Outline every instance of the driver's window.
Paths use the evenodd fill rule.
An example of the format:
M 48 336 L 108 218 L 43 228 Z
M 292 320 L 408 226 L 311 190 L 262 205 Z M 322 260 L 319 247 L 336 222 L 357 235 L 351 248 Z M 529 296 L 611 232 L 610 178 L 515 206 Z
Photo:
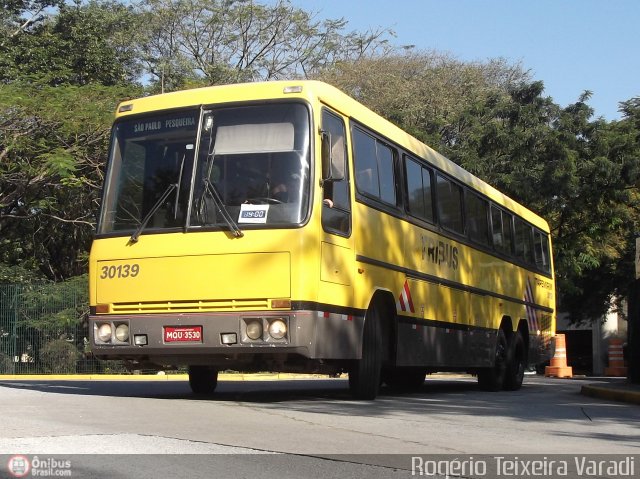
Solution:
M 331 153 L 334 158 L 339 155 L 343 155 L 345 164 L 344 178 L 339 181 L 326 181 L 323 186 L 323 195 L 322 224 L 325 231 L 347 236 L 350 234 L 351 228 L 349 181 L 347 162 L 347 156 L 345 126 L 343 120 L 336 114 L 324 109 L 322 116 L 322 129 L 331 136 Z

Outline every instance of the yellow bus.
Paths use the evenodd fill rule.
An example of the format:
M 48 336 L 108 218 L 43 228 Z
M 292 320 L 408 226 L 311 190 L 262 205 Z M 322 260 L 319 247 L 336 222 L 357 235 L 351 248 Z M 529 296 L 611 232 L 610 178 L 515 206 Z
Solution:
M 190 386 L 195 393 L 213 393 L 220 370 L 300 372 L 330 374 L 348 373 L 350 390 L 356 398 L 375 399 L 382 384 L 398 389 L 420 386 L 429 372 L 462 371 L 476 375 L 483 390 L 519 389 L 526 368 L 551 357 L 555 327 L 555 286 L 548 224 L 541 218 L 494 189 L 334 87 L 315 81 L 284 81 L 217 86 L 123 101 L 117 108 L 97 230 L 90 257 L 91 348 L 97 358 L 126 360 L 134 369 L 188 366 Z

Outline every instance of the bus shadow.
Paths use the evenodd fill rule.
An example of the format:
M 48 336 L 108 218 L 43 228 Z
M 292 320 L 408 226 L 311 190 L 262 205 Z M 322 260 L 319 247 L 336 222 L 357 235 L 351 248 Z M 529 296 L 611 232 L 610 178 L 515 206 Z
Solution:
M 531 426 L 548 430 L 550 434 L 570 437 L 583 435 L 584 431 L 573 433 L 559 432 L 554 425 L 567 421 L 584 424 L 588 429 L 594 424 L 619 424 L 622 419 L 629 425 L 640 425 L 640 410 L 618 404 L 580 396 L 581 381 L 535 379 L 526 382 L 520 391 L 492 393 L 480 390 L 474 378 L 460 379 L 427 379 L 417 391 L 403 393 L 383 388 L 376 401 L 361 401 L 353 399 L 349 392 L 347 379 L 335 379 L 243 381 L 220 381 L 215 394 L 198 396 L 192 394 L 186 381 L 60 381 L 51 380 L 17 381 L 0 380 L 0 389 L 10 388 L 54 394 L 132 398 L 139 398 L 166 402 L 159 407 L 169 410 L 197 405 L 199 413 L 215 415 L 226 409 L 216 409 L 217 405 L 229 405 L 239 410 L 245 407 L 287 417 L 306 414 L 344 418 L 345 426 L 359 419 L 391 419 L 429 427 L 433 424 L 456 424 L 468 417 L 471 424 L 479 419 L 489 427 L 499 427 L 504 419 L 514 421 L 524 428 Z M 607 433 L 603 438 L 614 442 L 640 439 L 636 434 L 632 438 L 621 430 L 620 434 Z
M 259 403 L 281 403 L 294 402 L 302 400 L 311 401 L 339 400 L 361 404 L 375 404 L 375 401 L 357 401 L 350 395 L 347 379 L 309 379 L 244 381 L 219 381 L 215 393 L 208 395 L 196 395 L 192 393 L 186 381 L 127 380 L 123 381 L 113 380 L 105 381 L 41 380 L 0 380 L 0 387 L 60 394 L 118 397 L 131 397 L 153 399 L 178 399 L 198 401 L 236 402 Z M 479 391 L 475 381 L 438 381 L 425 381 L 423 386 L 410 392 L 394 390 L 383 385 L 378 399 L 398 399 L 418 395 L 430 396 L 457 392 L 462 393 Z
M 264 381 L 220 381 L 213 395 L 193 395 L 186 381 L 57 381 L 53 380 L 21 381 L 0 380 L 0 387 L 37 391 L 46 393 L 91 396 L 145 398 L 155 400 L 176 400 L 215 404 L 220 403 L 258 404 L 263 408 L 278 411 L 324 414 L 348 417 L 387 417 L 402 414 L 421 414 L 446 417 L 457 416 L 475 416 L 515 418 L 525 422 L 564 420 L 589 421 L 596 420 L 619 420 L 621 413 L 619 404 L 595 400 L 580 395 L 580 384 L 567 382 L 550 385 L 537 381 L 527 382 L 519 392 L 487 392 L 480 390 L 474 378 L 459 379 L 427 379 L 421 388 L 412 392 L 397 392 L 385 387 L 375 401 L 354 400 L 348 391 L 348 381 L 341 379 L 328 379 Z M 629 410 L 629 421 L 640 423 L 640 411 Z M 553 391 L 561 387 L 563 392 Z

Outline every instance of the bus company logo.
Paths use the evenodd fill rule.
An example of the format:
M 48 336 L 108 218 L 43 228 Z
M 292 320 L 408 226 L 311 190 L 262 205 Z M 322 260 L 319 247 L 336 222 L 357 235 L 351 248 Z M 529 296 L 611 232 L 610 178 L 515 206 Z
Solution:
M 8 473 L 13 477 L 20 478 L 24 477 L 28 475 L 31 469 L 31 465 L 29 460 L 26 456 L 20 455 L 16 455 L 9 458 L 7 465 Z
M 442 241 L 435 241 L 432 239 L 423 237 L 423 259 L 426 250 L 426 255 L 429 261 L 437 265 L 445 265 L 454 270 L 457 270 L 459 262 L 458 257 L 459 252 L 457 247 L 449 243 Z

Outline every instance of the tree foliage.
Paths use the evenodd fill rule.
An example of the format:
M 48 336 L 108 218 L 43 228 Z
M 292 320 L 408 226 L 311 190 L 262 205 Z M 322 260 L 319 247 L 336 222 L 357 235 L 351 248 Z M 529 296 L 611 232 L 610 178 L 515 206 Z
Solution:
M 47 9 L 62 5 L 62 0 L 0 0 L 0 41 L 0 47 L 4 46 L 7 41 L 18 36 L 24 32 L 28 31 L 46 19 L 48 15 Z
M 148 71 L 164 91 L 195 84 L 218 84 L 308 76 L 338 62 L 352 60 L 383 51 L 388 42 L 389 30 L 372 30 L 364 32 L 344 32 L 347 22 L 343 19 L 318 21 L 311 13 L 292 6 L 287 0 L 280 0 L 274 5 L 255 3 L 251 0 L 145 0 L 142 5 L 148 32 L 143 43 L 144 58 Z
M 375 55 L 349 62 L 340 62 L 318 73 L 315 77 L 337 86 L 372 109 L 432 146 L 451 146 L 464 137 L 467 125 L 461 114 L 463 110 L 476 103 L 485 101 L 489 96 L 505 96 L 509 87 L 529 79 L 529 73 L 518 64 L 511 64 L 503 59 L 495 59 L 485 62 L 463 62 L 448 54 L 435 51 L 416 51 L 408 50 L 401 52 L 396 51 L 383 55 Z
M 14 84 L 0 86 L 0 238 L 0 261 L 38 271 L 49 279 L 58 280 L 81 274 L 86 268 L 86 256 L 92 235 L 103 176 L 111 117 L 110 111 L 117 98 L 125 96 L 131 90 L 99 86 L 47 87 Z
M 0 48 L 0 83 L 10 83 L 18 79 L 55 86 L 64 85 L 85 85 L 95 83 L 109 86 L 134 83 L 138 78 L 141 70 L 136 41 L 141 19 L 131 6 L 126 6 L 113 0 L 92 0 L 87 3 L 60 4 L 57 15 L 32 24 L 30 28 L 8 38 Z

